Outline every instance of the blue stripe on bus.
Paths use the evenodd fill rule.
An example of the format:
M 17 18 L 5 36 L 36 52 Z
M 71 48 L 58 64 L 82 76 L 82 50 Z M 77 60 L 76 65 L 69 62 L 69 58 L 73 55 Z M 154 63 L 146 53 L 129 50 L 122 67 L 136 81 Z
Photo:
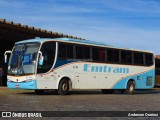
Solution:
M 137 74 L 133 76 L 129 76 L 129 77 L 122 79 L 115 84 L 112 89 L 126 89 L 127 84 L 130 79 L 133 79 L 135 83 L 135 89 L 142 89 L 153 88 L 155 83 L 155 74 L 154 76 L 155 70 L 150 70 L 150 71 L 140 74 L 137 75 Z M 152 81 L 147 81 L 147 77 L 153 78 L 152 79 Z M 146 85 L 149 84 L 151 85 Z
M 75 61 L 67 60 L 57 60 L 55 65 L 54 68 L 54 69 L 63 65 L 74 62 Z
M 7 84 L 7 87 L 13 89 L 37 89 L 37 82 L 35 79 L 34 81 L 24 82 L 9 82 L 8 80 Z

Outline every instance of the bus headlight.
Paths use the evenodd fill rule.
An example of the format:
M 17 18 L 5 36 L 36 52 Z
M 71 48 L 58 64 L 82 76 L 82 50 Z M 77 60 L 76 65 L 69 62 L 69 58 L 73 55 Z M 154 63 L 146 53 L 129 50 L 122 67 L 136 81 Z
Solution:
M 11 82 L 13 80 L 7 79 L 8 82 Z

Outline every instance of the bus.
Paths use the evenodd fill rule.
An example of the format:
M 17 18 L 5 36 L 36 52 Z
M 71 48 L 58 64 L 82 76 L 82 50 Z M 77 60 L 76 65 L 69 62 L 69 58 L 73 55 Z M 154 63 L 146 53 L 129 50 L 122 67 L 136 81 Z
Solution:
M 120 91 L 127 94 L 133 94 L 136 89 L 149 89 L 154 87 L 155 81 L 155 61 L 154 56 L 152 52 L 133 49 L 128 49 L 111 46 L 104 43 L 86 40 L 80 40 L 68 38 L 37 38 L 16 42 L 14 46 L 12 51 L 5 51 L 5 62 L 7 58 L 7 53 L 11 53 L 8 62 L 8 67 L 7 84 L 8 88 L 17 89 L 26 89 L 35 90 L 35 93 L 40 94 L 48 90 L 55 90 L 58 94 L 62 95 L 66 95 L 75 90 L 96 90 L 98 89 L 102 91 L 102 93 L 112 93 L 116 90 Z

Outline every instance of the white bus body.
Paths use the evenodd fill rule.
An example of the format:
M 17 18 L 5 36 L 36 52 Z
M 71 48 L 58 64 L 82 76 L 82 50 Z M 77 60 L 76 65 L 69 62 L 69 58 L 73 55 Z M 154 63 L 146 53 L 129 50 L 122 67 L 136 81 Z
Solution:
M 127 91 L 125 92 L 132 94 L 134 91 L 134 89 L 149 89 L 154 87 L 155 77 L 155 67 L 153 54 L 152 52 L 128 49 L 117 48 L 100 43 L 93 42 L 85 40 L 78 40 L 67 38 L 58 38 L 56 39 L 35 39 L 22 41 L 16 43 L 11 55 L 8 68 L 8 74 L 7 78 L 8 80 L 7 84 L 8 88 L 21 89 L 28 89 L 35 90 L 37 93 L 45 90 L 49 90 L 53 89 L 58 91 L 59 94 L 68 94 L 69 91 L 79 89 L 102 89 L 103 94 L 115 90 Z M 94 57 L 96 52 L 99 54 L 100 58 Z M 83 51 L 83 55 L 79 55 L 80 52 Z M 87 60 L 84 57 L 88 54 Z M 144 59 L 139 61 L 136 59 L 142 59 L 140 58 Z M 123 57 L 126 57 L 124 60 Z M 69 54 L 72 53 L 72 55 Z

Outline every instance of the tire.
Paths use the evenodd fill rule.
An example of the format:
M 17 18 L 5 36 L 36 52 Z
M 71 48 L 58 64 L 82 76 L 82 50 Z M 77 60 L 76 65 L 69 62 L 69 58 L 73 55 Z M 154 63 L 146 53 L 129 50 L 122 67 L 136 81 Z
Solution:
M 135 85 L 134 81 L 130 81 L 127 83 L 127 87 L 125 91 L 126 94 L 134 94 L 135 89 Z
M 69 93 L 69 84 L 68 80 L 64 79 L 62 79 L 59 84 L 58 91 L 56 92 L 60 95 L 68 95 Z
M 44 90 L 35 90 L 35 94 L 42 95 L 44 94 Z
M 103 94 L 112 94 L 114 91 L 115 90 L 109 89 L 103 89 L 101 90 Z

